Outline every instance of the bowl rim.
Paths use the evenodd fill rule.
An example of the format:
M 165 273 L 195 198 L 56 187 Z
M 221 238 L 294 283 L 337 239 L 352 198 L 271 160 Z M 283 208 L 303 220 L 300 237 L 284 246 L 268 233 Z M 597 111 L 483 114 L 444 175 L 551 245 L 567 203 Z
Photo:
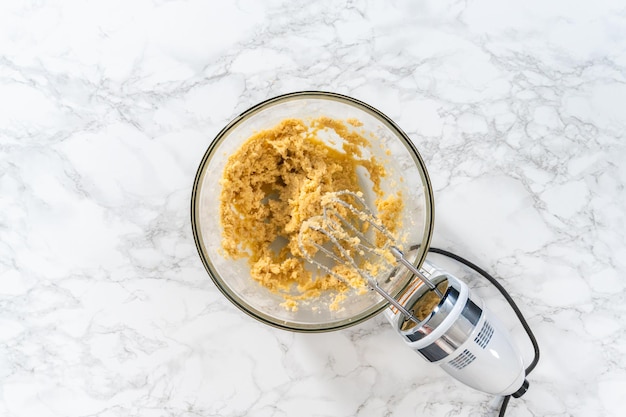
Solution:
M 419 269 L 426 258 L 432 237 L 434 225 L 434 198 L 432 184 L 424 161 L 410 137 L 390 118 L 379 110 L 366 103 L 352 97 L 338 93 L 318 90 L 302 90 L 279 95 L 262 101 L 252 106 L 235 117 L 224 127 L 218 133 L 208 146 L 200 162 L 196 172 L 191 192 L 191 226 L 195 245 L 206 272 L 223 295 L 241 310 L 253 318 L 271 326 L 285 330 L 300 332 L 327 332 L 347 328 L 362 322 L 378 314 L 390 305 L 384 298 L 373 306 L 358 315 L 346 319 L 318 324 L 311 324 L 295 323 L 277 319 L 250 306 L 241 298 L 228 289 L 226 283 L 212 266 L 208 256 L 205 252 L 202 240 L 197 211 L 199 204 L 200 185 L 208 163 L 217 147 L 228 133 L 247 118 L 269 106 L 285 101 L 301 99 L 330 99 L 348 104 L 360 108 L 365 111 L 380 119 L 398 135 L 416 159 L 424 186 L 425 206 L 426 212 L 431 214 L 427 217 L 424 227 L 424 234 L 414 265 Z M 406 284 L 401 287 L 396 296 L 404 291 L 413 280 L 408 278 Z

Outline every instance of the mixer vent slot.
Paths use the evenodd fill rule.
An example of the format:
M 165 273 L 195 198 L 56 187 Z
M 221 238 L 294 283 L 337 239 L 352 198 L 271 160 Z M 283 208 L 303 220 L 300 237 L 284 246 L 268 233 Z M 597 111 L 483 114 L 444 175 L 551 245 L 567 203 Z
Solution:
M 494 331 L 493 327 L 491 326 L 489 322 L 485 321 L 481 330 L 474 340 L 480 347 L 484 349 L 486 347 L 493 335 Z
M 461 353 L 456 358 L 449 362 L 449 365 L 459 370 L 463 369 L 465 367 L 475 360 L 476 356 L 466 349 Z

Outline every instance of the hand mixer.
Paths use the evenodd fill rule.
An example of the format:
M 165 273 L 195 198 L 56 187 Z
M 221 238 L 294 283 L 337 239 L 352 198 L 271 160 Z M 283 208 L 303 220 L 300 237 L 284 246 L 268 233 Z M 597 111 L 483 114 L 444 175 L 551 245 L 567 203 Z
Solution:
M 349 282 L 332 268 L 332 264 L 343 264 L 357 272 L 367 284 L 393 306 L 386 313 L 387 319 L 410 347 L 430 362 L 439 364 L 444 371 L 469 386 L 488 393 L 518 397 L 525 393 L 528 387 L 521 355 L 511 341 L 510 335 L 479 298 L 470 294 L 468 286 L 456 277 L 445 273 L 430 265 L 422 272 L 413 266 L 406 258 L 392 234 L 373 213 L 360 193 L 343 190 L 324 195 L 322 199 L 322 214 L 311 218 L 302 224 L 298 238 L 299 247 L 304 256 L 311 264 L 341 280 Z M 389 254 L 419 279 L 398 301 L 384 290 L 369 270 L 367 265 L 390 264 Z M 445 288 L 444 294 L 440 288 Z

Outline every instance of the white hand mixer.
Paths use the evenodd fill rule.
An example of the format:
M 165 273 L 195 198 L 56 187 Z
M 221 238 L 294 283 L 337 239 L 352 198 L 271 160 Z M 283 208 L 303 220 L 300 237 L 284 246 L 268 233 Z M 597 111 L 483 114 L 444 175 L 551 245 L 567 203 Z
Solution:
M 300 249 L 308 261 L 327 273 L 349 284 L 348 280 L 331 267 L 335 264 L 343 264 L 358 272 L 365 282 L 393 306 L 385 312 L 388 320 L 409 346 L 429 361 L 438 364 L 449 374 L 465 384 L 484 392 L 500 395 L 521 396 L 528 388 L 522 359 L 509 334 L 479 298 L 470 295 L 469 287 L 460 280 L 429 265 L 424 273 L 417 269 L 406 259 L 395 238 L 370 209 L 360 193 L 344 190 L 326 194 L 322 200 L 323 214 L 303 222 L 298 238 Z M 368 270 L 366 265 L 388 264 L 387 271 L 391 267 L 389 253 L 420 280 L 398 300 L 384 290 Z

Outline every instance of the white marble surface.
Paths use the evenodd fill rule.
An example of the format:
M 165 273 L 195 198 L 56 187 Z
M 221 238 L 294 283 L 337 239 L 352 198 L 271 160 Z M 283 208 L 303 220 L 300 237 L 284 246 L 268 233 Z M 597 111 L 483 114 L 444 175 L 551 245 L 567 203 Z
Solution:
M 394 118 L 414 139 L 427 163 L 434 184 L 437 214 L 434 243 L 466 256 L 500 276 L 528 318 L 542 345 L 542 360 L 529 378 L 532 387 L 522 399 L 512 401 L 506 416 L 622 416 L 626 405 L 626 339 L 625 334 L 626 208 L 626 10 L 623 1 L 431 1 L 425 2 L 140 0 L 136 1 L 36 1 L 0 2 L 0 416 L 264 416 L 495 416 L 499 400 L 462 386 L 406 348 L 380 316 L 347 330 L 324 334 L 296 334 L 270 328 L 244 315 L 221 295 L 205 273 L 193 243 L 189 213 L 191 184 L 200 158 L 215 134 L 236 114 L 266 98 L 294 90 L 321 89 L 347 94 L 368 102 Z M 528 363 L 531 349 L 502 300 L 477 279 L 468 278 L 517 335 Z

